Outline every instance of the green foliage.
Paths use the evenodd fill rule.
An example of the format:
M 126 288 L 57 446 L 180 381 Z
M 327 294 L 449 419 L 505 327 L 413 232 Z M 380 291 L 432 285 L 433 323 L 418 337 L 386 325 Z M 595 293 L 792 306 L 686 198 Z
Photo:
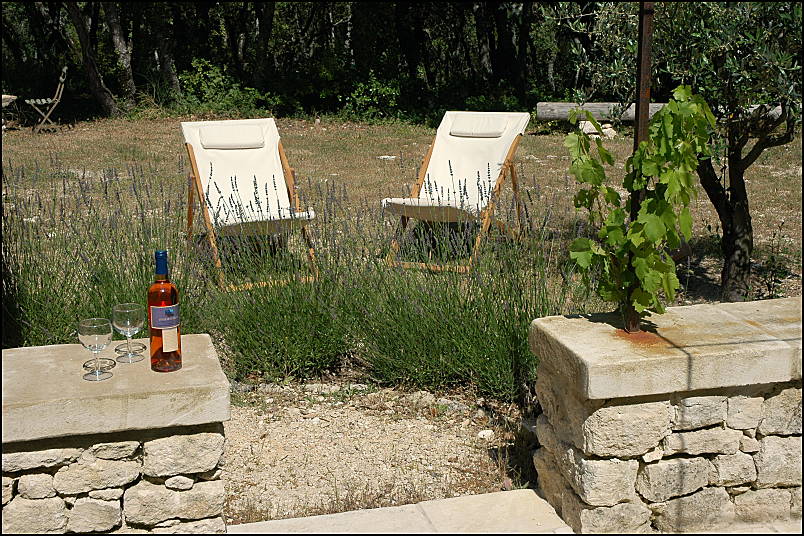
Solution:
M 400 111 L 398 104 L 400 93 L 398 81 L 385 82 L 378 79 L 372 70 L 366 82 L 358 82 L 351 94 L 344 98 L 339 98 L 343 103 L 342 114 L 349 119 L 368 120 L 385 119 L 397 117 Z
M 179 74 L 179 78 L 183 93 L 177 97 L 177 105 L 184 113 L 199 112 L 208 112 L 238 116 L 252 116 L 260 114 L 271 114 L 273 109 L 280 104 L 280 99 L 268 93 L 263 93 L 251 87 L 243 87 L 232 77 L 215 65 L 204 59 L 198 58 L 192 60 L 192 69 Z
M 616 189 L 607 185 L 604 165 L 613 166 L 614 158 L 604 147 L 600 137 L 594 140 L 596 155 L 592 150 L 592 139 L 580 130 L 567 135 L 565 142 L 571 156 L 570 172 L 582 186 L 574 198 L 576 208 L 588 210 L 591 225 L 598 231 L 593 238 L 578 238 L 571 245 L 570 256 L 587 275 L 591 270 L 598 273 L 597 292 L 603 299 L 621 305 L 630 304 L 642 315 L 649 310 L 664 313 L 660 292 L 667 301 L 672 301 L 679 286 L 674 263 L 666 250 L 679 247 L 682 238 L 689 240 L 693 226 L 689 206 L 696 193 L 694 175 L 699 157 L 708 157 L 711 153 L 708 143 L 715 121 L 708 105 L 700 96 L 693 95 L 689 87 L 680 85 L 674 93 L 674 98 L 650 120 L 648 137 L 626 161 L 622 187 L 629 193 L 646 190 L 635 221 L 630 221 L 631 199 L 623 200 Z M 574 124 L 579 116 L 584 117 L 602 134 L 600 127 L 589 112 L 573 109 L 568 120 Z

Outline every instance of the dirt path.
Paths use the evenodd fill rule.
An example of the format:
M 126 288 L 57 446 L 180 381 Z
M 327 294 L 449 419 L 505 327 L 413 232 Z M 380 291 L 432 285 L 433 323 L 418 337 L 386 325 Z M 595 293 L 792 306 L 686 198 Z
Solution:
M 493 406 L 468 394 L 451 393 L 443 397 L 422 391 L 410 393 L 389 389 L 378 390 L 361 384 L 264 385 L 244 393 L 249 386 L 234 384 L 232 418 L 225 426 L 227 440 L 224 477 L 227 486 L 226 523 L 233 524 L 413 503 L 433 499 L 490 492 L 527 485 L 527 439 L 516 440 L 512 423 L 520 421 L 515 406 Z

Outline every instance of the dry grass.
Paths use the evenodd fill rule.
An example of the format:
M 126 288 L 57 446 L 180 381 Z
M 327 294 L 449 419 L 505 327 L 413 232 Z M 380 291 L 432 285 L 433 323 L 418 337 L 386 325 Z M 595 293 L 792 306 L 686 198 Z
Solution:
M 320 123 L 299 119 L 278 119 L 277 123 L 291 166 L 295 168 L 301 195 L 324 185 L 335 188 L 346 207 L 377 206 L 382 198 L 405 195 L 416 179 L 418 167 L 434 135 L 434 129 L 423 126 L 403 124 L 367 125 L 324 118 Z M 130 167 L 147 166 L 164 179 L 169 192 L 182 198 L 186 195 L 186 158 L 179 126 L 180 120 L 199 120 L 198 116 L 134 121 L 115 119 L 79 123 L 70 129 L 35 135 L 29 129 L 3 132 L 3 160 L 5 166 L 50 169 L 68 169 L 78 176 L 101 177 L 105 170 L 117 169 L 122 179 L 132 175 Z M 776 284 L 778 295 L 800 295 L 802 220 L 802 145 L 800 135 L 793 143 L 767 151 L 746 173 L 755 236 L 757 287 Z M 561 133 L 524 136 L 515 159 L 524 193 L 550 206 L 551 231 L 561 234 L 576 216 L 571 201 L 577 186 L 567 172 L 569 161 Z M 680 304 L 716 300 L 720 267 L 718 239 L 720 221 L 701 188 L 693 209 L 694 224 L 693 255 L 679 300 Z M 632 139 L 627 136 L 605 142 L 616 157 L 615 170 L 609 172 L 610 181 L 619 181 L 625 160 L 632 150 Z M 781 257 L 783 266 L 771 274 L 770 268 L 777 268 Z M 510 202 L 499 205 L 510 211 Z M 771 254 L 777 265 L 769 265 Z M 381 160 L 379 156 L 395 156 Z

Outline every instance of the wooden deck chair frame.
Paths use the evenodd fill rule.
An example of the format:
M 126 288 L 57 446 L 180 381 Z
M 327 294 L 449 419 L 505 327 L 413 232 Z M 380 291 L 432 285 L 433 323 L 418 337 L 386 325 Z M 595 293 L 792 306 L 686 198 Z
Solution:
M 34 133 L 40 132 L 46 123 L 56 126 L 50 119 L 50 116 L 60 102 L 63 93 L 68 66 L 64 66 L 62 70 L 54 96 L 50 99 L 29 99 L 24 102 L 30 105 L 43 117 L 33 128 Z M 44 112 L 38 106 L 49 105 L 48 109 Z
M 207 205 L 204 201 L 205 197 L 193 148 L 190 143 L 185 143 L 191 168 L 188 177 L 188 217 L 187 238 L 190 242 L 193 237 L 193 225 L 195 201 L 194 197 L 197 196 L 201 207 L 201 212 L 207 232 L 207 239 L 211 249 L 214 265 L 216 269 L 218 286 L 224 291 L 236 291 L 247 290 L 252 288 L 287 284 L 291 280 L 285 279 L 248 283 L 240 285 L 226 284 L 214 229 Z M 278 143 L 278 149 L 282 166 L 285 184 L 291 203 L 295 206 L 296 210 L 300 210 L 300 201 L 295 189 L 295 172 L 289 165 L 280 139 Z M 300 280 L 308 282 L 315 280 L 318 276 L 318 270 L 315 258 L 315 250 L 304 223 L 300 230 L 308 248 L 307 255 L 313 275 Z
M 466 273 L 470 272 L 481 250 L 483 240 L 493 222 L 503 232 L 514 238 L 521 236 L 522 225 L 521 203 L 518 180 L 513 159 L 523 134 L 518 134 L 514 139 L 509 148 L 507 155 L 496 180 L 489 201 L 477 217 L 481 224 L 468 262 L 464 265 L 435 264 L 420 262 L 406 262 L 398 260 L 400 246 L 397 235 L 401 240 L 411 216 L 400 216 L 400 226 L 396 236 L 392 239 L 389 253 L 386 259 L 387 265 L 409 269 L 423 269 L 437 272 L 442 271 L 453 271 L 461 273 Z M 515 203 L 518 226 L 513 230 L 503 222 L 494 218 L 495 206 L 505 181 L 506 175 L 510 175 Z M 409 197 L 417 197 L 424 184 L 425 176 L 435 144 L 435 139 L 430 146 L 419 171 L 417 182 L 414 186 Z

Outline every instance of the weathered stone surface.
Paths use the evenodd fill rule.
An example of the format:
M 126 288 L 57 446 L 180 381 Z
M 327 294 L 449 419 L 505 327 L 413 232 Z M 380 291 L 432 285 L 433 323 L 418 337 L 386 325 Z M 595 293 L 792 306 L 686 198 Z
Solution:
M 651 509 L 654 515 L 653 522 L 657 529 L 663 532 L 696 531 L 711 529 L 732 522 L 734 518 L 734 505 L 730 499 L 729 495 L 723 488 L 709 487 L 690 495 L 651 505 Z
M 702 396 L 700 397 L 689 397 L 680 400 L 678 404 L 673 406 L 674 411 L 674 415 L 672 424 L 673 430 L 692 430 L 722 423 L 726 418 L 726 412 L 727 408 L 725 396 Z
M 218 516 L 222 513 L 225 495 L 224 486 L 221 480 L 196 483 L 191 490 L 183 491 L 173 491 L 162 486 L 154 485 L 144 480 L 125 491 L 124 500 L 127 523 L 139 524 L 152 526 L 162 521 L 174 518 L 178 518 L 190 520 Z
M 151 532 L 159 534 L 199 534 L 222 533 L 226 533 L 226 527 L 225 523 L 221 517 L 216 517 L 195 521 L 183 522 L 167 527 L 154 528 Z
M 742 431 L 719 428 L 707 429 L 674 433 L 663 439 L 663 448 L 666 455 L 681 453 L 696 455 L 706 453 L 713 453 L 732 454 L 738 451 L 740 446 L 740 440 L 743 435 Z
M 747 453 L 751 453 L 758 452 L 760 448 L 759 440 L 745 435 L 740 439 L 740 451 Z
M 567 379 L 553 372 L 548 368 L 540 367 L 536 382 L 536 393 L 541 406 L 550 423 L 556 430 L 557 435 L 562 441 L 570 443 L 579 448 L 584 449 L 583 423 L 597 409 L 603 405 L 603 401 L 581 401 L 573 396 L 573 392 L 567 384 Z
M 607 457 L 629 457 L 642 455 L 657 446 L 662 439 L 670 433 L 670 405 L 668 401 L 606 406 L 595 411 L 583 422 L 583 449 L 585 454 Z
M 139 441 L 124 441 L 126 442 L 103 443 L 95 445 L 89 449 L 95 457 L 103 459 L 116 460 L 126 458 L 134 454 L 139 446 Z
M 535 450 L 533 457 L 533 461 L 537 476 L 537 485 L 544 495 L 546 499 L 556 511 L 559 516 L 562 516 L 561 507 L 564 493 L 572 491 L 565 482 L 562 475 L 557 469 L 557 464 L 554 456 L 546 448 L 542 447 Z
M 753 482 L 756 478 L 757 474 L 755 464 L 752 456 L 742 452 L 738 452 L 730 455 L 721 455 L 715 456 L 712 460 L 712 465 L 714 469 L 711 482 L 712 485 L 723 486 L 733 486 Z
M 656 463 L 647 464 L 640 468 L 636 480 L 636 490 L 647 500 L 651 502 L 662 502 L 673 497 L 689 494 L 708 485 L 710 465 L 705 458 L 676 458 L 662 460 Z
M 121 523 L 121 506 L 119 501 L 108 501 L 91 498 L 78 498 L 69 513 L 69 521 L 66 530 L 79 533 L 109 531 Z
M 101 389 L 89 382 L 75 382 L 74 372 L 86 358 L 86 351 L 78 343 L 2 349 L 3 388 L 2 405 L 2 443 L 6 444 L 50 438 L 204 425 L 227 421 L 230 417 L 230 384 L 223 372 L 210 336 L 206 334 L 182 335 L 181 347 L 185 353 L 194 357 L 184 365 L 180 374 L 160 375 L 159 381 L 154 381 L 153 373 L 148 366 L 126 366 L 125 381 L 115 381 L 114 389 Z M 47 370 L 47 381 L 17 381 L 26 376 L 30 370 Z
M 168 489 L 179 490 L 188 490 L 192 488 L 194 483 L 194 479 L 184 476 L 178 475 L 166 479 L 164 484 Z
M 57 497 L 31 500 L 20 497 L 16 497 L 4 507 L 2 513 L 2 533 L 23 533 L 27 534 L 46 533 L 64 533 L 68 522 L 67 511 L 65 503 L 62 499 Z
M 145 442 L 143 446 L 143 473 L 150 476 L 171 476 L 181 474 L 206 472 L 214 469 L 223 455 L 224 439 L 223 434 L 208 432 L 203 433 L 172 436 Z
M 7 504 L 11 499 L 13 495 L 14 483 L 14 479 L 10 477 L 2 476 L 2 505 Z
M 136 461 L 129 461 L 96 459 L 92 462 L 81 461 L 62 468 L 55 474 L 54 481 L 55 488 L 60 494 L 73 495 L 94 490 L 124 486 L 138 478 L 140 474 L 140 464 Z
M 2 453 L 2 472 L 12 472 L 25 471 L 34 469 L 56 467 L 69 464 L 80 456 L 83 450 L 78 448 L 66 448 L 62 449 L 49 449 L 38 451 L 7 453 Z
M 797 487 L 795 488 L 790 488 L 791 496 L 791 516 L 797 518 L 802 518 L 802 487 Z
M 635 499 L 634 484 L 639 466 L 638 460 L 622 460 L 614 459 L 600 460 L 587 458 L 573 446 L 559 440 L 555 435 L 553 428 L 547 420 L 546 416 L 542 414 L 537 420 L 536 430 L 540 443 L 553 454 L 560 470 L 567 482 L 585 503 L 595 506 L 611 506 L 623 501 Z
M 48 474 L 27 474 L 21 476 L 17 483 L 17 490 L 20 496 L 29 499 L 41 499 L 55 496 L 56 494 L 53 483 L 53 477 Z
M 660 445 L 642 456 L 642 460 L 646 463 L 650 463 L 662 459 L 664 452 Z
M 766 399 L 763 405 L 763 417 L 758 429 L 759 433 L 763 435 L 789 435 L 802 433 L 802 402 L 801 389 L 795 388 L 787 388 L 776 395 Z
M 743 485 L 745 486 L 738 486 L 730 487 L 726 488 L 729 495 L 734 496 L 744 493 L 750 490 L 752 486 L 748 485 Z
M 727 398 L 728 412 L 726 422 L 728 427 L 735 429 L 754 429 L 758 426 L 762 416 L 762 407 L 765 400 L 761 397 L 735 396 Z
M 107 501 L 111 501 L 120 499 L 123 495 L 123 488 L 106 488 L 108 489 L 97 490 L 93 490 L 89 492 L 89 497 L 92 498 Z
M 562 519 L 577 533 L 615 533 L 619 534 L 640 533 L 650 533 L 650 509 L 640 502 L 632 502 L 622 503 L 609 507 L 591 507 L 582 503 L 575 495 L 565 494 L 562 506 Z
M 760 440 L 760 451 L 754 455 L 757 471 L 756 487 L 763 488 L 786 486 L 802 486 L 802 448 L 801 437 L 792 436 L 786 437 L 768 436 Z
M 785 489 L 768 489 L 750 490 L 734 497 L 735 516 L 738 521 L 745 522 L 764 522 L 781 519 L 789 519 L 791 511 L 791 495 L 789 490 Z

